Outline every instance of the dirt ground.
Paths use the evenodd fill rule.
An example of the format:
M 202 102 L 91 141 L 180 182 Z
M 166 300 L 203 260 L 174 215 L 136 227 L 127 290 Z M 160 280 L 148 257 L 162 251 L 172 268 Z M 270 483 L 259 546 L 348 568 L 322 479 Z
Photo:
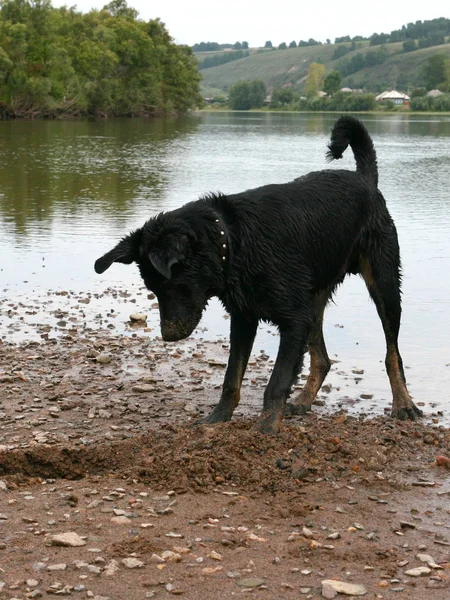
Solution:
M 4 335 L 0 348 L 0 599 L 46 598 L 55 595 L 106 600 L 182 597 L 189 599 L 216 599 L 251 596 L 264 599 L 356 597 L 449 600 L 450 588 L 450 432 L 428 408 L 425 423 L 395 422 L 388 417 L 344 412 L 335 405 L 324 406 L 328 391 L 325 385 L 313 414 L 286 420 L 278 437 L 264 436 L 251 430 L 273 362 L 263 352 L 252 359 L 244 384 L 242 401 L 231 423 L 193 427 L 196 417 L 210 410 L 218 399 L 228 351 L 227 344 L 192 340 L 171 345 L 147 336 L 143 326 L 130 335 L 119 335 L 101 326 L 88 330 L 60 320 L 58 336 L 49 325 L 37 326 L 38 340 L 13 343 Z M 335 581 L 343 582 L 338 594 Z

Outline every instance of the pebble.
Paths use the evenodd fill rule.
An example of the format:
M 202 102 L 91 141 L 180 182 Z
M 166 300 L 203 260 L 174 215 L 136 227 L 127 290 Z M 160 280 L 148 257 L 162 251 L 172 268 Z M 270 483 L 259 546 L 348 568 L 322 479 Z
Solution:
M 46 542 L 47 545 L 56 546 L 75 547 L 82 546 L 86 545 L 86 541 L 80 537 L 77 533 L 73 532 L 65 532 L 67 533 L 56 534 L 48 536 Z
M 103 354 L 99 354 L 95 359 L 97 363 L 102 364 L 109 364 L 112 362 L 112 358 L 108 355 Z
M 362 596 L 367 594 L 367 590 L 363 585 L 359 584 L 350 583 L 337 580 L 322 580 L 322 595 L 326 598 L 333 599 L 338 593 L 351 596 Z M 331 595 L 333 591 L 335 595 Z M 324 595 L 324 590 L 326 595 Z
M 420 553 L 416 555 L 416 558 L 421 562 L 427 563 L 427 565 L 431 568 L 443 568 L 439 566 L 441 565 L 436 564 L 436 562 L 432 556 L 431 555 L 423 554 Z
M 147 321 L 147 315 L 143 313 L 134 313 L 129 316 L 131 322 L 143 322 Z
M 133 557 L 127 557 L 121 561 L 124 566 L 130 569 L 137 568 L 141 568 L 145 566 L 145 563 Z
M 250 578 L 245 578 L 238 581 L 237 580 L 237 584 L 241 587 L 248 588 L 257 588 L 265 584 L 266 583 L 264 579 L 259 578 L 255 577 L 248 577 Z
M 66 570 L 67 566 L 65 563 L 58 563 L 60 564 L 49 565 L 47 568 L 47 570 L 52 572 L 55 571 L 62 571 Z
M 111 518 L 111 523 L 113 523 L 115 525 L 128 525 L 132 522 L 130 519 L 130 518 L 123 516 L 116 516 Z
M 405 575 L 412 577 L 418 577 L 430 574 L 431 573 L 431 569 L 427 566 L 420 566 L 422 567 L 418 567 L 410 569 L 406 571 L 405 570 Z

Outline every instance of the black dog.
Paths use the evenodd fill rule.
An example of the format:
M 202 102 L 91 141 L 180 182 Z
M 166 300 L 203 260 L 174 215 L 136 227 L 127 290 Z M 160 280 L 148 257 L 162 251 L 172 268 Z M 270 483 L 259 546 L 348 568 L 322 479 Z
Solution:
M 311 357 L 310 375 L 302 392 L 288 407 L 291 412 L 303 414 L 308 411 L 330 367 L 322 332 L 323 312 L 335 289 L 348 274 L 360 274 L 364 279 L 382 322 L 387 344 L 386 366 L 393 394 L 392 417 L 415 420 L 422 413 L 413 402 L 407 390 L 398 341 L 401 311 L 400 288 L 400 256 L 396 230 L 379 188 L 376 155 L 371 138 L 362 123 L 353 117 L 340 117 L 333 128 L 327 156 L 329 160 L 340 158 L 349 144 L 352 148 L 358 170 L 325 170 L 311 173 L 286 184 L 270 185 L 231 195 L 210 195 L 169 212 L 151 218 L 139 229 L 127 236 L 95 263 L 96 273 L 103 273 L 114 262 L 137 263 L 146 286 L 156 294 L 159 302 L 162 338 L 170 342 L 188 337 L 197 325 L 208 300 L 216 295 L 231 315 L 230 354 L 220 402 L 201 422 L 210 423 L 230 420 L 239 401 L 241 385 L 260 319 L 279 326 L 280 344 L 275 366 L 264 394 L 263 411 L 256 428 L 264 432 L 276 432 L 284 415 L 286 400 L 302 365 L 304 351 L 308 344 Z

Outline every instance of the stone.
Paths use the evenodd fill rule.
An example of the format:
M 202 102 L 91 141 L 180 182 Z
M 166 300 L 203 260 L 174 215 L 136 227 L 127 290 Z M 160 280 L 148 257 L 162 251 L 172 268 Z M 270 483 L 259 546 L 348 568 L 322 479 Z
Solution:
M 82 546 L 86 545 L 86 541 L 75 532 L 66 532 L 64 533 L 56 534 L 48 536 L 46 541 L 47 545 L 55 546 L 74 547 Z
M 119 569 L 119 565 L 117 561 L 113 559 L 106 565 L 106 566 L 102 574 L 104 576 L 111 576 L 115 574 Z
M 338 593 L 351 596 L 362 596 L 367 594 L 367 590 L 363 585 L 335 580 L 322 580 L 322 595 L 323 593 L 324 584 L 325 584 L 325 588 L 330 594 L 329 589 L 332 588 L 338 595 Z M 335 597 L 330 595 L 323 597 L 329 598 L 333 598 Z
M 126 567 L 130 569 L 137 568 L 141 568 L 145 566 L 145 563 L 133 557 L 129 557 L 122 560 L 122 564 Z
M 265 584 L 265 580 L 260 578 L 254 577 L 248 577 L 250 578 L 245 578 L 238 581 L 237 580 L 237 584 L 241 587 L 248 588 L 257 588 Z
M 431 569 L 427 566 L 420 566 L 422 567 L 418 567 L 410 569 L 406 571 L 405 570 L 405 575 L 412 577 L 418 577 L 427 575 L 431 573 Z

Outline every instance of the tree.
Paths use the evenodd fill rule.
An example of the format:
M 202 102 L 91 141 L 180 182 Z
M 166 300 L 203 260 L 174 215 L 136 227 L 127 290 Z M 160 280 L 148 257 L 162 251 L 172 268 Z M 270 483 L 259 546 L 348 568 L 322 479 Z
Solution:
M 340 72 L 336 70 L 332 70 L 325 78 L 323 84 L 323 89 L 328 95 L 332 95 L 340 89 L 341 85 L 342 78 Z
M 449 69 L 448 64 L 450 61 L 444 54 L 436 54 L 430 57 L 429 57 L 424 67 L 424 76 L 426 87 L 429 90 L 437 88 L 443 84 L 445 85 L 448 80 L 448 76 L 447 74 Z
M 128 6 L 126 0 L 113 0 L 106 5 L 102 8 L 110 13 L 114 16 L 119 16 L 130 19 L 136 20 L 138 16 L 138 11 Z
M 242 44 L 242 49 L 247 50 L 249 47 L 249 45 L 247 41 L 243 41 Z
M 270 40 L 265 42 L 264 48 L 273 48 L 272 42 Z
M 229 105 L 232 110 L 248 110 L 251 108 L 259 108 L 263 105 L 267 92 L 265 83 L 261 80 L 254 80 L 252 81 L 240 81 L 230 87 L 229 94 Z
M 250 108 L 259 108 L 263 106 L 267 93 L 267 88 L 265 83 L 261 80 L 254 80 L 249 83 L 249 98 Z
M 229 105 L 232 110 L 250 110 L 250 103 L 249 96 L 250 90 L 248 81 L 238 81 L 237 83 L 230 87 L 229 94 Z
M 176 45 L 163 24 L 157 19 L 146 22 L 137 19 L 137 12 L 129 8 L 124 0 L 113 0 L 100 11 L 94 10 L 85 14 L 77 12 L 74 8 L 53 8 L 50 0 L 0 0 L 0 101 L 5 103 L 9 112 L 18 116 L 46 116 L 88 114 L 123 115 L 175 112 L 184 112 L 201 103 L 197 62 L 190 47 Z
M 322 88 L 324 80 L 325 74 L 325 68 L 323 64 L 312 62 L 309 67 L 306 82 L 306 92 L 307 98 L 315 97 Z
M 408 41 L 404 41 L 402 45 L 403 46 L 403 50 L 405 53 L 410 52 L 416 50 L 416 42 L 413 40 L 406 40 Z
M 241 50 L 242 49 L 242 45 L 241 42 L 237 41 L 233 46 L 233 49 L 237 50 Z
M 297 46 L 297 44 L 295 40 L 294 40 L 290 42 L 289 47 L 290 48 L 296 48 Z
M 280 89 L 274 89 L 272 93 L 271 104 L 271 108 L 279 108 L 287 105 L 291 103 L 294 98 L 294 94 L 293 90 L 289 87 L 285 87 Z
M 283 50 L 287 48 L 287 44 L 284 42 L 283 42 L 279 44 L 278 49 L 279 49 Z

